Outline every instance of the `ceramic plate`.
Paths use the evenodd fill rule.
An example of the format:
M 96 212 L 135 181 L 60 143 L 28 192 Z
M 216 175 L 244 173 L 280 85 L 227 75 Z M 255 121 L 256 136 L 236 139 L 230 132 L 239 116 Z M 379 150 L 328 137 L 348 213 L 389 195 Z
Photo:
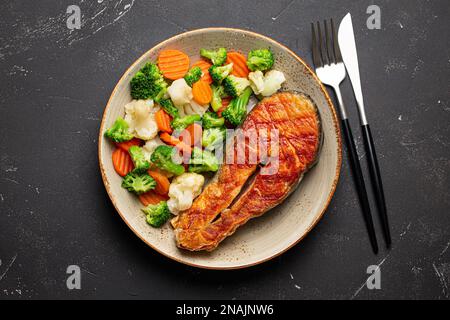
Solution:
M 129 67 L 117 84 L 108 102 L 102 119 L 99 138 L 99 161 L 101 173 L 106 189 L 117 211 L 132 231 L 150 247 L 173 260 L 193 266 L 212 269 L 232 269 L 248 267 L 264 262 L 281 254 L 296 244 L 306 236 L 322 217 L 334 193 L 339 177 L 341 162 L 341 145 L 338 121 L 331 101 L 326 91 L 309 67 L 290 50 L 272 39 L 249 31 L 225 28 L 209 28 L 184 33 L 164 41 L 148 51 Z M 203 47 L 210 48 L 221 47 L 238 50 L 245 53 L 253 49 L 271 47 L 276 58 L 275 68 L 283 72 L 287 79 L 283 89 L 299 91 L 309 95 L 318 106 L 321 116 L 324 138 L 323 146 L 318 164 L 308 172 L 297 190 L 279 206 L 268 212 L 264 216 L 251 220 L 219 245 L 215 251 L 192 253 L 176 248 L 173 232 L 168 222 L 162 229 L 155 229 L 147 225 L 144 215 L 141 211 L 142 206 L 138 198 L 121 187 L 121 177 L 116 174 L 111 159 L 114 146 L 102 136 L 105 129 L 111 126 L 117 117 L 124 115 L 124 105 L 131 100 L 129 82 L 133 75 L 149 60 L 155 61 L 160 51 L 166 49 L 179 49 L 189 55 L 192 63 L 199 59 L 198 51 Z

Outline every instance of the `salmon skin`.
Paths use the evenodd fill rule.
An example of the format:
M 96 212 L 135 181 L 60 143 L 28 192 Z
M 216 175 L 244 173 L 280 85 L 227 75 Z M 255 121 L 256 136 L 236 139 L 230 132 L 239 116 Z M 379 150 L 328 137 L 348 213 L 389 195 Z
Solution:
M 214 250 L 222 240 L 234 233 L 238 227 L 244 224 L 250 219 L 261 215 L 283 202 L 290 193 L 296 189 L 305 173 L 317 162 L 322 142 L 322 131 L 318 109 L 312 100 L 306 95 L 288 92 L 281 92 L 262 100 L 248 115 L 241 128 L 244 133 L 253 130 L 266 130 L 270 132 L 277 128 L 278 138 L 278 170 L 272 174 L 261 174 L 261 165 L 245 161 L 241 163 L 224 163 L 216 175 L 193 204 L 191 208 L 183 212 L 172 220 L 178 247 L 192 251 Z M 246 159 L 252 155 L 260 156 L 262 149 L 244 141 L 249 145 L 244 146 L 233 141 L 232 151 L 235 155 L 239 152 L 239 148 L 245 147 Z M 274 149 L 269 142 L 266 146 L 270 155 L 274 153 Z

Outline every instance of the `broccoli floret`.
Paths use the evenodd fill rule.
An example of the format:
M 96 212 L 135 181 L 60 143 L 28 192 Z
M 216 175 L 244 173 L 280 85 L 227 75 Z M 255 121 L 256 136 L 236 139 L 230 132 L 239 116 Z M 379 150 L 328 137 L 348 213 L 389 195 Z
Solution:
M 147 171 L 150 167 L 150 162 L 145 159 L 144 153 L 142 148 L 138 146 L 131 146 L 128 151 L 130 155 L 134 165 L 134 169 L 133 172 L 139 173 L 143 173 Z
M 159 91 L 159 93 L 155 96 L 153 100 L 158 103 L 162 100 L 165 99 L 166 95 L 168 90 L 167 85 Z
M 259 50 L 254 50 L 249 52 L 247 60 L 247 64 L 248 68 L 252 71 L 261 70 L 259 71 L 264 71 L 269 69 L 273 67 L 274 62 L 274 58 L 273 54 L 270 49 L 257 49 Z
M 172 155 L 176 152 L 175 148 L 166 145 L 162 145 L 157 147 L 151 156 L 151 162 L 161 169 L 167 171 L 176 175 L 180 175 L 184 173 L 185 169 L 183 165 L 174 163 L 172 159 Z
M 219 85 L 212 85 L 212 98 L 210 103 L 212 108 L 216 113 L 222 106 L 222 99 L 225 95 L 226 97 L 225 91 L 223 86 Z
M 154 179 L 150 175 L 146 173 L 142 174 L 138 174 L 137 172 L 132 172 L 127 174 L 124 178 L 122 182 L 122 187 L 129 191 L 139 195 L 140 194 L 148 192 L 156 187 L 156 183 Z
M 221 83 L 231 72 L 233 68 L 233 64 L 231 62 L 230 64 L 223 66 L 218 66 L 214 65 L 209 68 L 209 72 L 211 77 L 215 83 Z
M 129 126 L 128 124 L 122 117 L 118 117 L 114 123 L 111 128 L 105 131 L 104 135 L 112 140 L 112 141 L 117 142 L 122 142 L 131 140 L 133 138 L 133 134 L 129 133 L 128 128 L 129 130 Z
M 223 118 L 219 118 L 217 114 L 212 112 L 207 112 L 203 115 L 202 120 L 202 127 L 205 129 L 207 129 L 215 127 L 222 127 L 224 124 L 224 120 Z
M 179 112 L 177 108 L 174 105 L 171 99 L 162 99 L 158 102 L 162 108 L 170 115 L 174 118 L 176 118 L 179 116 Z
M 250 86 L 250 82 L 246 78 L 242 78 L 231 75 L 229 75 L 223 82 L 224 87 L 226 93 L 233 97 L 237 97 L 241 95 L 244 91 L 246 88 Z
M 225 48 L 220 48 L 216 51 L 212 50 L 200 49 L 200 54 L 201 56 L 211 60 L 213 64 L 219 66 L 224 64 L 226 60 L 227 56 L 227 52 Z
M 187 127 L 195 122 L 200 121 L 201 121 L 201 116 L 197 114 L 193 115 L 188 115 L 181 118 L 180 117 L 176 117 L 171 123 L 171 125 L 174 130 L 183 130 Z
M 148 62 L 135 74 L 131 80 L 130 84 L 131 88 L 131 96 L 135 99 L 153 99 L 158 100 L 164 95 L 167 88 L 167 83 L 164 78 L 159 69 L 155 64 Z
M 215 172 L 219 169 L 219 164 L 218 160 L 213 153 L 195 147 L 192 152 L 191 158 L 189 164 L 189 172 L 199 173 L 204 172 Z
M 203 131 L 202 140 L 202 146 L 207 149 L 209 150 L 213 150 L 219 146 L 222 145 L 225 140 L 226 134 L 226 130 L 224 127 L 216 128 L 218 127 L 214 128 L 207 129 Z
M 202 75 L 202 71 L 200 67 L 196 66 L 192 68 L 191 68 L 188 72 L 184 77 L 185 80 L 188 85 L 192 87 L 192 86 L 195 82 L 199 81 Z
M 162 201 L 157 204 L 153 205 L 151 204 L 142 210 L 146 215 L 146 219 L 147 223 L 153 227 L 157 227 L 156 228 L 160 227 L 166 223 L 169 218 L 170 218 L 171 214 L 166 201 Z
M 239 97 L 232 100 L 227 108 L 222 112 L 222 116 L 230 123 L 235 126 L 240 125 L 246 117 L 247 109 L 247 105 L 249 101 L 250 97 L 252 93 L 252 89 L 249 87 L 244 90 L 244 92 Z

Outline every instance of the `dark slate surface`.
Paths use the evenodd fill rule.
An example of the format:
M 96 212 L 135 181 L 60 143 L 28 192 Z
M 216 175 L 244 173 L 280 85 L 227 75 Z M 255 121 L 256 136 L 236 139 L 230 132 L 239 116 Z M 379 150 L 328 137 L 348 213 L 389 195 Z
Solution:
M 382 30 L 368 30 L 366 9 L 373 1 L 320 1 L 304 0 L 262 1 L 258 4 L 248 1 L 200 1 L 77 0 L 73 1 L 10 1 L 3 4 L 0 30 L 0 298 L 67 298 L 71 299 L 122 298 L 327 299 L 414 299 L 419 298 L 450 299 L 450 199 L 449 194 L 450 76 L 450 7 L 447 0 L 424 1 L 420 0 L 376 1 L 381 8 Z M 220 272 L 199 270 L 172 262 L 149 249 L 129 230 L 116 213 L 104 189 L 98 170 L 97 137 L 103 108 L 116 82 L 128 66 L 145 51 L 164 39 L 187 30 L 212 26 L 240 27 L 267 35 L 289 46 L 310 63 L 310 21 L 330 17 L 341 18 L 348 10 L 353 14 L 359 51 L 364 94 L 382 169 L 394 243 L 391 251 L 383 249 L 377 257 L 371 253 L 345 155 L 339 187 L 325 217 L 302 243 L 275 260 L 247 270 Z M 355 104 L 351 96 L 350 85 L 347 80 L 343 87 L 363 163 L 366 170 Z M 66 9 L 69 4 L 79 4 L 84 21 L 81 30 L 69 31 L 66 26 Z M 70 291 L 66 288 L 66 267 L 77 263 L 82 269 L 82 289 Z M 382 289 L 369 291 L 364 285 L 368 275 L 365 269 L 370 265 L 381 265 Z

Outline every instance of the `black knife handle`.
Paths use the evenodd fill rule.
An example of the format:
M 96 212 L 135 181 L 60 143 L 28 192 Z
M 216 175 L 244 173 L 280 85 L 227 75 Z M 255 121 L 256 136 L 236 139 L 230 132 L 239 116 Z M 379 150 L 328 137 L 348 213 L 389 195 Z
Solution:
M 368 198 L 363 176 L 360 164 L 357 153 L 356 147 L 348 119 L 342 119 L 342 125 L 347 147 L 350 160 L 350 165 L 353 175 L 354 181 L 356 185 L 358 195 L 369 237 L 374 253 L 377 254 L 378 252 L 378 246 L 373 222 Z
M 380 171 L 375 149 L 375 147 L 369 125 L 363 125 L 362 130 L 366 151 L 366 155 L 368 160 L 369 170 L 373 187 L 375 192 L 375 197 L 380 219 L 382 225 L 383 233 L 387 247 L 390 247 L 391 243 L 391 238 L 389 226 L 386 206 L 385 199 Z

